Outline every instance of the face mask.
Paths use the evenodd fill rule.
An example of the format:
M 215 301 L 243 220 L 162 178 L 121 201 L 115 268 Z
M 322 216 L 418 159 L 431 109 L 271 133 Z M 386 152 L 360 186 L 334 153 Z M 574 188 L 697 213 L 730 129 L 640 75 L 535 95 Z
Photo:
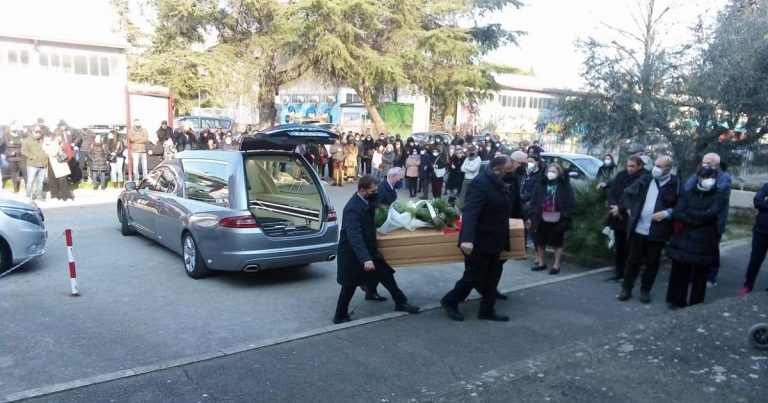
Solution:
M 394 184 L 393 188 L 396 189 L 401 189 L 403 186 L 403 180 L 401 179 Z
M 715 185 L 716 181 L 714 178 L 709 178 L 701 180 L 700 185 L 702 189 L 702 190 L 707 191 L 711 189 Z
M 449 150 L 449 154 L 452 155 L 456 152 L 453 150 Z
M 424 155 L 425 153 L 425 151 L 423 150 L 419 152 L 421 153 L 419 154 Z
M 374 194 L 370 194 L 366 196 L 366 200 L 370 202 L 376 202 L 378 198 L 377 194 L 375 192 Z
M 417 155 L 418 155 L 417 151 L 413 150 L 415 151 L 412 151 L 412 155 L 416 156 Z
M 232 143 L 232 140 L 230 139 L 226 139 L 225 141 L 226 145 L 227 143 L 228 145 Z
M 516 175 L 513 173 L 508 173 L 502 177 L 502 181 L 503 181 L 510 184 L 514 182 L 516 178 Z
M 534 162 L 528 162 L 527 164 L 527 168 L 528 172 L 532 172 L 534 171 L 536 167 L 536 163 Z
M 613 161 L 610 159 L 605 159 L 604 161 L 604 165 L 609 166 L 613 165 Z
M 653 178 L 658 179 L 664 176 L 665 176 L 663 171 L 661 168 L 657 167 L 653 167 L 652 171 L 651 172 Z
M 469 157 L 475 157 L 477 154 L 478 153 L 472 152 L 470 154 L 469 152 Z
M 551 181 L 554 181 L 558 177 L 557 173 L 553 172 L 547 172 L 546 175 L 547 179 Z
M 409 142 L 408 144 L 409 146 L 413 146 L 415 144 L 413 142 Z
M 706 168 L 710 168 L 711 166 L 710 164 L 706 163 L 702 163 L 702 167 Z
M 495 144 L 496 148 L 499 148 L 501 146 L 499 145 L 501 144 L 497 143 Z
M 433 152 L 432 155 L 436 157 L 440 154 L 437 152 Z

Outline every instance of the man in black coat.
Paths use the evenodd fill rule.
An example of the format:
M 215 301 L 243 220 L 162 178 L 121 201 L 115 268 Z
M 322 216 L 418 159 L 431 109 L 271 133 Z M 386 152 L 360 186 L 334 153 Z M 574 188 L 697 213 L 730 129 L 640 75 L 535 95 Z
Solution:
M 644 175 L 624 191 L 624 206 L 628 213 L 627 235 L 629 250 L 626 269 L 624 275 L 622 291 L 618 297 L 619 301 L 627 301 L 631 296 L 631 292 L 641 267 L 644 263 L 645 269 L 642 276 L 640 302 L 645 303 L 650 303 L 650 292 L 657 274 L 662 250 L 672 234 L 672 214 L 682 187 L 677 176 L 670 174 L 674 163 L 670 156 L 661 156 L 656 160 L 650 175 Z
M 404 175 L 404 168 L 396 167 L 392 167 L 386 174 L 386 179 L 380 182 L 378 186 L 377 200 L 375 204 L 378 206 L 383 206 L 387 208 L 395 202 L 397 198 L 397 189 L 402 188 Z M 385 297 L 379 295 L 377 291 L 379 281 L 372 275 L 367 286 L 361 287 L 365 293 L 365 299 L 371 301 L 386 301 Z
M 508 316 L 497 314 L 494 307 L 496 299 L 496 289 L 498 280 L 499 258 L 502 250 L 510 250 L 508 217 L 522 215 L 522 208 L 516 180 L 506 182 L 501 179 L 514 174 L 517 165 L 510 157 L 502 155 L 493 159 L 468 185 L 462 219 L 462 227 L 459 237 L 459 246 L 465 257 L 465 270 L 461 279 L 456 282 L 454 289 L 450 291 L 440 300 L 451 320 L 463 320 L 463 316 L 458 309 L 458 304 L 466 299 L 473 288 L 477 289 L 482 296 L 478 318 L 499 321 L 508 321 Z M 516 201 L 510 203 L 510 197 Z
M 626 163 L 626 169 L 621 171 L 613 178 L 606 182 L 602 182 L 596 187 L 599 189 L 608 189 L 607 202 L 609 210 L 608 218 L 606 224 L 614 231 L 615 249 L 615 260 L 614 273 L 605 280 L 611 282 L 621 281 L 624 277 L 627 258 L 627 219 L 626 210 L 623 206 L 624 198 L 624 191 L 647 172 L 644 168 L 644 162 L 642 158 L 638 156 L 630 156 Z
M 348 307 L 357 287 L 368 284 L 370 276 L 374 276 L 390 293 L 395 303 L 395 310 L 414 314 L 419 312 L 420 308 L 408 303 L 405 295 L 399 288 L 394 278 L 394 271 L 385 260 L 377 248 L 376 232 L 374 222 L 374 204 L 378 197 L 378 180 L 369 175 L 365 175 L 358 180 L 357 191 L 351 198 L 344 208 L 337 257 L 337 282 L 342 285 L 333 322 L 337 324 L 350 321 Z

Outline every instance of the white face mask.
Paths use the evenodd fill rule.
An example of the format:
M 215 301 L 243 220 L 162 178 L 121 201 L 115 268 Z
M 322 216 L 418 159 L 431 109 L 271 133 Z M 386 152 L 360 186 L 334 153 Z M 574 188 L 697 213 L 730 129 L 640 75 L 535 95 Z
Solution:
M 530 172 L 534 171 L 536 167 L 536 163 L 532 162 L 528 162 L 527 165 L 527 170 Z
M 553 172 L 547 172 L 546 177 L 550 180 L 554 180 L 558 177 L 557 173 Z
M 706 191 L 710 190 L 715 185 L 716 181 L 714 178 L 706 178 L 708 179 L 703 179 L 700 183 L 701 188 Z
M 422 149 L 420 152 L 421 155 L 424 155 L 425 153 L 424 149 L 423 151 Z
M 436 157 L 440 154 L 437 152 L 433 152 L 432 155 Z
M 661 168 L 653 166 L 651 173 L 653 178 L 657 179 L 662 177 L 664 176 L 664 172 Z
M 702 167 L 707 168 L 711 167 L 711 164 L 706 163 L 702 163 Z
M 612 165 L 613 161 L 610 159 L 605 159 L 604 161 L 604 165 L 608 166 Z

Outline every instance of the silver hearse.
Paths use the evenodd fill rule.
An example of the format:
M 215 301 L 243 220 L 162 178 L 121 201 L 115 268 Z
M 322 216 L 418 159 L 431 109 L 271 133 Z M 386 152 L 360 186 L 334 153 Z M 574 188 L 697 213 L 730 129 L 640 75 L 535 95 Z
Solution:
M 287 124 L 273 127 L 242 139 L 239 151 L 184 151 L 160 164 L 138 183 L 129 182 L 117 201 L 117 212 L 123 236 L 137 232 L 156 241 L 182 256 L 184 269 L 190 277 L 197 279 L 210 274 L 210 270 L 251 271 L 287 267 L 334 260 L 338 241 L 337 217 L 317 175 L 303 156 L 294 151 L 297 145 L 310 143 L 329 144 L 335 141 L 337 134 L 313 125 Z

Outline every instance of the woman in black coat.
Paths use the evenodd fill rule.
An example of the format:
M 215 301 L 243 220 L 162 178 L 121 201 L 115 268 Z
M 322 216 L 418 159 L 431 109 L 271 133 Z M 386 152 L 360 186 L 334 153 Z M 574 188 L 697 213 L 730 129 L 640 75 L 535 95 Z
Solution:
M 697 186 L 681 196 L 676 205 L 672 216 L 675 233 L 666 249 L 666 255 L 673 260 L 667 294 L 667 303 L 671 310 L 703 302 L 705 297 L 707 276 L 710 268 L 719 261 L 718 232 L 717 228 L 718 218 L 725 209 L 727 204 L 725 194 L 718 191 L 715 185 L 718 174 L 717 168 L 701 167 L 697 174 Z M 689 282 L 691 290 L 689 300 L 688 295 Z
M 546 246 L 555 247 L 555 261 L 548 274 L 555 275 L 559 273 L 561 265 L 565 231 L 570 229 L 575 202 L 575 196 L 568 177 L 564 173 L 563 169 L 557 164 L 550 164 L 546 169 L 544 177 L 534 188 L 529 205 L 527 225 L 532 231 L 538 257 L 538 264 L 530 270 L 537 271 L 547 269 L 545 254 Z
M 448 178 L 446 182 L 446 187 L 449 197 L 448 201 L 450 204 L 454 204 L 458 197 L 464 180 L 464 174 L 461 170 L 461 167 L 465 159 L 463 148 L 458 147 L 450 158 L 449 163 L 447 168 Z

